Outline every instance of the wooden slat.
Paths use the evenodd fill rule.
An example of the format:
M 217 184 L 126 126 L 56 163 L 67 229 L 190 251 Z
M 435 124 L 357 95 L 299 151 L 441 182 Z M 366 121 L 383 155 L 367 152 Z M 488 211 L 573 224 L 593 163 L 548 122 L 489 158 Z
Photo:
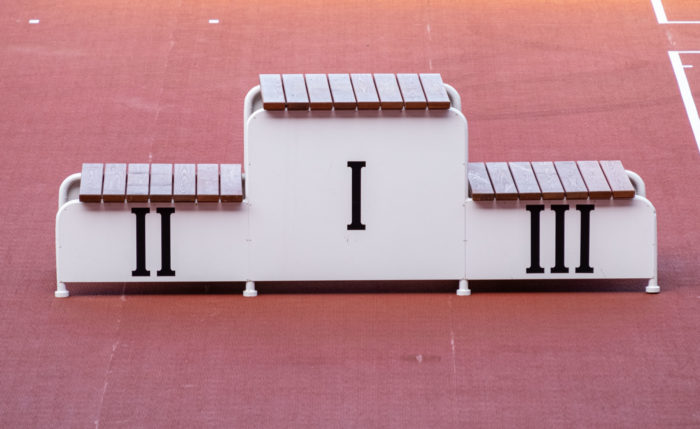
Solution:
M 357 102 L 358 109 L 365 110 L 376 110 L 380 108 L 380 103 L 374 80 L 371 74 L 351 74 L 351 79 Z
M 337 110 L 354 110 L 357 106 L 357 104 L 349 74 L 329 74 L 328 79 L 333 100 L 333 107 Z
M 440 73 L 423 73 L 419 75 L 422 86 L 427 100 L 428 109 L 446 109 L 450 108 L 450 101 L 442 80 Z
M 611 188 L 612 192 L 613 198 L 633 198 L 635 195 L 635 190 L 625 170 L 621 161 L 617 160 L 605 160 L 600 162 L 600 164 Z
M 243 201 L 243 192 L 242 183 L 241 164 L 221 164 L 220 168 L 221 190 L 221 202 L 239 202 Z
M 261 91 L 263 106 L 264 109 L 269 110 L 285 110 L 285 98 L 281 78 L 279 74 L 260 74 L 259 76 Z
M 468 163 L 468 179 L 470 194 L 471 198 L 476 201 L 488 201 L 494 199 L 494 191 L 484 163 Z
M 577 164 L 573 161 L 556 161 L 554 164 L 565 192 L 566 199 L 587 199 L 588 195 L 588 191 L 578 169 Z
M 126 182 L 126 163 L 108 163 L 105 167 L 103 190 L 103 202 L 125 202 Z
M 153 202 L 172 202 L 173 171 L 172 164 L 151 164 L 150 187 L 150 200 Z
M 398 85 L 395 76 L 392 74 L 383 74 L 374 74 L 374 79 L 379 97 L 380 103 L 382 109 L 402 109 L 404 105 Z
M 397 74 L 397 78 L 406 109 L 423 109 L 427 108 L 427 103 L 420 80 L 417 74 L 409 74 L 402 73 Z
M 144 164 L 141 163 L 137 164 L 128 164 L 127 187 L 126 197 L 128 202 L 147 202 L 149 197 L 149 172 L 150 168 L 149 164 Z
M 219 168 L 218 164 L 197 164 L 197 176 L 196 180 L 197 190 L 197 202 L 218 202 L 219 198 Z
M 100 202 L 102 198 L 103 174 L 104 166 L 100 163 L 84 163 L 82 166 L 79 195 L 79 201 L 84 202 Z
M 309 105 L 311 110 L 331 110 L 333 106 L 328 80 L 325 74 L 306 74 L 305 77 L 309 100 Z
M 529 162 L 509 162 L 509 167 L 518 192 L 519 198 L 523 200 L 536 200 L 541 198 L 542 194 L 534 173 Z
M 542 198 L 546 200 L 564 199 L 565 195 L 562 185 L 553 163 L 551 162 L 532 162 L 531 164 L 540 188 L 542 194 Z
M 288 110 L 307 110 L 309 107 L 309 100 L 306 86 L 303 74 L 283 74 L 282 77 Z
M 173 197 L 175 202 L 194 202 L 196 197 L 196 187 L 195 164 L 174 164 L 173 187 Z
M 598 162 L 596 161 L 578 161 L 577 164 L 582 177 L 588 190 L 589 198 L 594 199 L 608 199 L 612 197 L 612 193 L 604 174 Z
M 485 164 L 493 186 L 496 200 L 514 200 L 518 198 L 518 192 L 506 162 L 489 162 Z

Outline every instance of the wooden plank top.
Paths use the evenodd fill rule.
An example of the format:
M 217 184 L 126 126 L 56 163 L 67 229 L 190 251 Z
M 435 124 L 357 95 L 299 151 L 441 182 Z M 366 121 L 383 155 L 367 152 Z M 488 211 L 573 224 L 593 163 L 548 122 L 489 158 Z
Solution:
M 351 74 L 351 80 L 356 98 L 358 109 L 375 110 L 379 109 L 380 103 L 374 80 L 371 74 Z
M 514 200 L 518 198 L 518 192 L 509 169 L 507 163 L 503 162 L 486 162 L 486 168 L 492 183 L 496 200 Z
M 102 197 L 103 177 L 103 172 L 104 166 L 100 163 L 84 163 L 82 166 L 79 195 L 79 201 L 84 202 L 101 202 Z
M 419 75 L 422 87 L 426 97 L 427 103 L 429 109 L 449 109 L 451 104 L 449 97 L 444 86 L 440 73 L 422 73 Z
M 600 162 L 601 166 L 612 192 L 613 198 L 633 198 L 635 195 L 635 190 L 625 171 L 621 161 L 617 160 L 605 160 Z
M 220 183 L 221 190 L 220 194 L 222 202 L 239 202 L 243 201 L 243 192 L 242 183 L 241 164 L 220 164 L 220 177 L 221 185 Z
M 519 198 L 525 200 L 537 200 L 541 198 L 542 194 L 535 175 L 529 162 L 509 162 L 509 167 L 518 192 Z
M 197 176 L 196 180 L 197 194 L 197 202 L 218 202 L 219 198 L 219 168 L 218 164 L 197 164 Z
M 288 110 L 307 110 L 309 107 L 309 100 L 305 81 L 303 74 L 283 74 L 282 77 Z
M 126 186 L 126 163 L 109 163 L 105 165 L 103 192 L 103 202 L 125 202 Z
M 420 80 L 417 74 L 399 73 L 401 74 L 397 74 L 397 78 L 406 109 L 423 109 L 427 108 L 427 103 Z
M 280 75 L 278 74 L 260 74 L 259 76 L 263 106 L 264 110 L 284 110 L 286 105 L 284 92 Z
M 573 161 L 556 161 L 554 164 L 565 193 L 566 199 L 588 199 L 588 191 L 576 163 Z
M 309 105 L 311 110 L 331 110 L 333 107 L 333 101 L 331 97 L 328 80 L 325 74 L 306 74 L 305 77 L 309 100 Z
M 328 79 L 333 101 L 333 107 L 337 110 L 356 110 L 357 104 L 349 74 L 329 74 Z
M 174 164 L 173 187 L 173 197 L 175 202 L 194 202 L 196 197 L 196 185 L 195 164 Z
M 149 164 L 137 163 L 128 164 L 126 200 L 129 202 L 147 202 L 149 197 L 149 177 L 150 168 Z
M 604 174 L 598 162 L 596 161 L 577 161 L 578 167 L 585 184 L 588 190 L 589 198 L 594 199 L 608 199 L 612 197 L 612 193 Z
M 172 202 L 173 171 L 172 164 L 151 164 L 150 189 L 150 200 L 153 202 Z
M 494 191 L 484 163 L 479 162 L 477 163 L 468 163 L 467 176 L 468 176 L 469 190 L 471 198 L 475 201 L 489 201 L 494 199 Z
M 542 198 L 546 200 L 560 199 L 564 199 L 565 193 L 558 175 L 553 163 L 551 162 L 532 162 L 531 164 L 540 188 L 542 194 Z
M 379 97 L 380 103 L 382 109 L 401 109 L 405 106 L 394 74 L 385 74 L 379 73 L 374 75 L 374 79 Z

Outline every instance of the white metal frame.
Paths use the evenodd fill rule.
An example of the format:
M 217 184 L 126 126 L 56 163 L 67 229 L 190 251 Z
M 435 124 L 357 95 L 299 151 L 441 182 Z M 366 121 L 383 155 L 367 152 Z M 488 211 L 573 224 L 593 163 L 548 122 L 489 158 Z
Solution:
M 66 287 L 64 274 L 62 269 L 63 263 L 63 253 L 61 239 L 64 235 L 61 226 L 65 220 L 61 216 L 74 216 L 64 214 L 68 211 L 66 208 L 72 207 L 72 211 L 81 204 L 77 202 L 80 182 L 80 173 L 76 173 L 66 178 L 61 185 L 59 189 L 59 210 L 57 214 L 56 231 L 57 282 L 57 288 L 55 292 L 55 297 L 67 297 L 69 293 Z M 256 213 L 252 208 L 255 203 L 255 196 L 250 193 L 236 211 L 240 220 L 247 216 L 246 224 L 247 232 L 243 233 L 241 228 L 238 229 L 238 236 L 244 235 L 243 239 L 247 241 L 246 248 L 246 256 L 239 252 L 237 258 L 241 258 L 248 259 L 245 267 L 236 278 L 231 278 L 223 281 L 245 281 L 245 288 L 243 295 L 247 297 L 252 297 L 258 295 L 255 286 L 256 276 L 251 274 L 251 268 L 255 266 L 254 261 L 250 260 L 255 258 L 250 253 L 252 238 L 250 226 L 251 218 Z M 256 86 L 249 91 L 245 97 L 243 117 L 245 129 L 244 136 L 244 168 L 248 169 L 251 166 L 250 161 L 251 152 L 249 130 L 249 121 L 256 113 L 262 109 L 262 102 L 261 98 L 260 87 Z M 647 225 L 653 221 L 653 241 L 652 248 L 647 250 L 653 252 L 651 275 L 646 289 L 646 293 L 658 293 L 660 290 L 658 283 L 657 256 L 656 218 L 654 210 L 653 219 L 648 219 Z M 473 203 L 470 198 L 466 198 L 466 184 L 464 184 L 464 199 L 460 199 L 461 211 L 463 242 L 462 249 L 460 252 L 463 262 L 468 264 L 467 247 L 468 240 L 470 239 L 466 232 L 467 225 L 470 221 L 467 215 L 469 206 Z M 653 206 L 646 199 L 646 189 L 643 180 L 635 173 L 631 171 L 627 171 L 628 176 L 632 182 L 636 190 L 636 195 L 635 200 L 643 201 L 646 204 L 653 210 Z M 466 268 L 462 268 L 463 275 L 455 277 L 450 276 L 446 279 L 453 279 L 458 280 L 458 288 L 456 292 L 458 296 L 466 296 L 471 294 L 468 281 L 469 276 Z M 453 87 L 446 85 L 445 86 L 453 108 L 449 111 L 454 111 L 459 117 L 464 118 L 461 114 L 461 100 L 459 95 Z M 105 211 L 109 212 L 119 205 L 106 205 L 103 203 L 92 203 L 84 206 L 86 207 L 90 206 L 92 211 Z M 467 146 L 468 138 L 466 134 L 466 120 L 464 120 L 465 133 L 464 138 L 464 162 L 460 176 L 466 179 L 467 157 L 468 150 Z M 388 277 L 378 276 L 362 279 L 369 280 L 387 280 L 394 279 L 393 274 Z M 124 208 L 123 212 L 130 213 L 129 208 L 138 204 L 123 203 Z M 188 221 L 191 228 L 197 228 L 196 222 L 201 222 L 199 214 L 196 221 Z M 426 204 L 436 204 L 435 198 L 427 198 Z M 140 206 L 156 207 L 158 204 L 141 203 Z M 495 200 L 493 207 L 498 208 L 498 204 L 504 204 Z M 506 275 L 503 279 L 514 278 L 523 278 Z M 328 278 L 325 280 L 344 280 L 340 278 Z M 313 114 L 299 117 L 313 118 Z M 387 118 L 391 118 L 392 113 L 386 112 Z M 309 124 L 318 124 L 309 118 Z M 244 175 L 244 179 L 251 173 L 247 171 Z M 219 209 L 214 209 L 214 211 L 221 210 L 221 204 L 219 204 Z M 624 211 L 624 203 L 620 202 L 622 208 Z M 405 123 L 410 125 L 413 119 Z M 609 204 L 614 206 L 615 202 L 611 201 Z M 157 281 L 161 279 L 150 279 L 150 281 Z M 268 237 L 264 240 L 270 240 L 274 238 Z M 262 117 L 272 117 L 271 114 Z M 311 276 L 308 280 L 316 279 Z M 196 203 L 189 203 L 190 207 Z M 491 227 L 488 225 L 481 225 L 484 227 Z M 291 276 L 292 280 L 298 278 Z M 363 116 L 358 114 L 358 119 Z M 436 207 L 435 210 L 442 210 Z M 137 281 L 140 279 L 135 279 L 132 281 Z M 428 185 L 434 187 L 434 184 Z M 280 123 L 285 121 L 277 121 Z M 268 184 L 270 185 L 268 176 Z M 270 184 L 274 186 L 274 182 Z M 549 278 L 545 276 L 541 278 Z M 177 204 L 170 204 L 174 206 Z M 166 281 L 169 279 L 162 279 Z

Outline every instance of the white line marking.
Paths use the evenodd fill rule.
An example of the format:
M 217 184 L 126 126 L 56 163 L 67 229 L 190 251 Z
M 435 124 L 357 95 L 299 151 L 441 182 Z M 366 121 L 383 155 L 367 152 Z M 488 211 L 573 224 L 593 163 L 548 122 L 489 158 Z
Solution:
M 691 65 L 683 65 L 683 68 L 692 68 L 695 66 Z
M 668 20 L 661 0 L 651 0 L 651 3 L 658 22 L 660 24 L 667 24 Z
M 208 23 L 209 22 L 211 24 L 219 24 L 219 19 L 209 19 Z
M 40 22 L 40 20 L 38 19 L 29 19 L 28 23 L 31 24 L 39 24 Z
M 656 16 L 658 24 L 700 24 L 700 21 L 695 20 L 693 21 L 669 21 L 666 14 L 662 1 L 663 0 L 650 0 Z
M 700 119 L 697 108 L 693 98 L 692 92 L 689 85 L 680 56 L 681 53 L 691 53 L 700 54 L 700 51 L 670 51 L 668 52 L 672 67 L 674 71 L 682 98 L 699 151 L 700 149 Z

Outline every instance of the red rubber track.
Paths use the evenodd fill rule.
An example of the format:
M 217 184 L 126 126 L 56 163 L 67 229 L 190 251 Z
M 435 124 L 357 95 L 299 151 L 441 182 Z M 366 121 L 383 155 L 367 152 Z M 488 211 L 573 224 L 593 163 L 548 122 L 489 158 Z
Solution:
M 700 159 L 667 52 L 700 49 L 700 26 L 658 25 L 649 0 L 543 1 L 528 0 L 308 2 L 150 1 L 44 1 L 0 2 L 0 180 L 3 192 L 0 214 L 0 426 L 9 428 L 208 427 L 414 427 L 437 428 L 492 427 L 687 427 L 700 425 L 700 234 L 698 227 Z M 398 293 L 388 293 L 392 285 L 325 285 L 320 293 L 311 285 L 262 285 L 260 298 L 243 299 L 240 284 L 211 287 L 73 286 L 71 299 L 55 299 L 54 228 L 59 183 L 86 162 L 243 162 L 243 95 L 257 83 L 257 73 L 438 72 L 460 92 L 470 127 L 469 154 L 472 161 L 619 159 L 645 179 L 649 198 L 658 209 L 660 295 L 645 295 L 643 282 L 473 284 L 475 295 L 464 299 L 454 295 L 455 284 L 404 284 Z M 682 1 L 675 2 L 674 16 L 684 15 Z

